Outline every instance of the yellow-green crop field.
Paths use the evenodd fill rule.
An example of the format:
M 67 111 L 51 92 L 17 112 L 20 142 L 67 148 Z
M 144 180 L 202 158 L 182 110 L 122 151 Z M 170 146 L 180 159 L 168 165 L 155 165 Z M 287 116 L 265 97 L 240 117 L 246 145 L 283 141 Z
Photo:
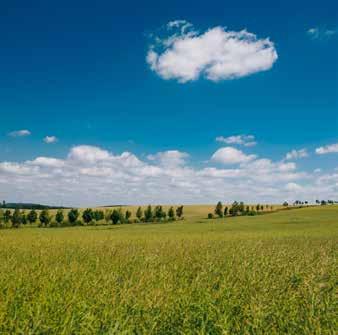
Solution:
M 323 206 L 282 211 L 265 215 L 209 220 L 205 219 L 210 207 L 192 206 L 185 211 L 186 220 L 166 223 L 111 225 L 61 228 L 46 228 L 28 227 L 0 230 L 0 334 L 239 334 L 337 334 L 337 284 L 338 206 Z

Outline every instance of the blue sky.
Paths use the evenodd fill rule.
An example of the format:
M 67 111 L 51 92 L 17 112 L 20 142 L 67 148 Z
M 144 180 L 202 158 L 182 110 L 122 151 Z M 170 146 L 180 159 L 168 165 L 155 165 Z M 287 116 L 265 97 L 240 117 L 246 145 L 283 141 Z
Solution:
M 334 145 L 338 142 L 337 82 L 338 6 L 335 1 L 280 1 L 243 1 L 237 4 L 229 1 L 171 1 L 170 5 L 152 1 L 115 3 L 110 1 L 59 1 L 52 6 L 50 2 L 34 1 L 14 1 L 0 4 L 0 27 L 2 34 L 0 64 L 0 196 L 13 201 L 31 201 L 28 190 L 36 190 L 33 200 L 47 203 L 62 202 L 75 205 L 122 202 L 175 202 L 174 190 L 183 190 L 185 196 L 178 200 L 189 202 L 207 202 L 219 199 L 232 200 L 234 196 L 245 197 L 247 201 L 278 201 L 292 196 L 288 188 L 297 189 L 301 198 L 311 190 L 326 198 L 337 196 L 337 150 Z M 101 186 L 102 197 L 77 196 L 78 185 L 90 191 L 94 176 L 85 180 L 86 173 L 73 175 L 74 192 L 65 196 L 68 179 L 59 179 L 58 196 L 35 189 L 39 179 L 54 176 L 56 172 L 32 162 L 39 156 L 63 161 L 72 156 L 72 149 L 86 145 L 85 155 L 90 155 L 89 149 L 106 151 L 114 158 L 128 151 L 149 168 L 163 168 L 165 177 L 160 180 L 150 175 L 142 179 L 140 171 L 130 171 L 127 165 L 120 171 L 139 180 L 126 179 L 124 188 L 110 174 L 119 174 L 117 166 L 107 166 L 101 160 L 90 163 L 97 169 L 112 169 L 97 173 L 100 182 L 110 180 L 109 190 Z M 279 183 L 267 182 L 266 188 L 272 190 L 258 196 L 255 188 L 262 179 L 250 181 L 242 170 L 251 171 L 249 165 L 267 159 L 272 164 L 283 164 L 288 151 L 305 149 L 305 154 L 291 155 L 287 161 L 296 164 L 288 170 L 308 176 L 283 178 Z M 229 184 L 229 177 L 206 176 L 204 181 L 185 175 L 185 169 L 191 169 L 197 175 L 210 168 L 230 174 L 238 168 L 243 174 L 240 181 Z M 221 136 L 225 138 L 241 135 L 254 135 L 256 145 L 245 146 L 238 137 L 236 142 L 215 140 Z M 148 191 L 143 198 L 135 198 L 150 183 L 166 189 L 165 196 Z M 256 158 L 229 164 L 227 156 L 240 154 Z M 221 160 L 213 158 L 218 149 L 235 148 L 238 152 L 223 151 Z M 175 178 L 164 171 L 175 167 L 168 157 L 178 163 Z M 156 52 L 156 61 L 146 61 L 150 51 Z M 189 40 L 199 40 L 196 44 L 180 43 Z M 166 165 L 160 159 L 166 151 Z M 205 190 L 208 179 L 214 185 Z M 71 168 L 67 170 L 57 172 L 65 176 Z M 235 44 L 226 42 L 230 35 Z M 244 28 L 249 35 L 239 35 Z M 171 29 L 168 22 L 177 22 Z M 224 183 L 226 191 L 218 190 Z M 332 186 L 322 186 L 323 180 Z M 30 131 L 21 136 L 20 130 Z M 240 193 L 246 186 L 249 192 Z M 241 50 L 243 39 L 247 44 Z M 183 181 L 190 184 L 185 189 Z M 33 166 L 36 170 L 25 169 Z

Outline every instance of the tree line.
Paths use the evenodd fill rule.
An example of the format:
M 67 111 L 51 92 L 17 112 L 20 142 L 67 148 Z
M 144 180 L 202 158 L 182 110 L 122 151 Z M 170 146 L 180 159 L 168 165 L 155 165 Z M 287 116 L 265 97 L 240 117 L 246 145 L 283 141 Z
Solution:
M 273 210 L 273 206 L 269 205 L 263 205 L 259 204 L 255 205 L 248 206 L 250 205 L 245 205 L 244 202 L 240 202 L 234 201 L 231 206 L 223 206 L 222 202 L 220 200 L 216 205 L 213 213 L 208 213 L 208 219 L 212 219 L 216 217 L 221 218 L 228 216 L 236 216 L 241 215 L 241 216 L 245 215 L 252 216 L 262 213 L 265 211 L 271 211 Z
M 65 213 L 66 211 L 59 209 L 54 216 L 48 209 L 44 209 L 39 212 L 33 209 L 28 212 L 23 211 L 17 208 L 13 211 L 0 209 L 0 228 L 8 227 L 17 228 L 25 224 L 36 225 L 36 224 L 40 227 L 54 227 L 71 226 L 94 225 L 103 220 L 108 224 L 120 224 L 146 222 L 168 222 L 183 219 L 183 206 L 179 206 L 175 209 L 172 205 L 166 212 L 161 205 L 153 207 L 149 204 L 145 209 L 138 207 L 134 219 L 131 211 L 127 209 L 124 212 L 122 208 L 117 208 L 104 210 L 87 208 L 82 213 L 77 209 L 71 209 Z

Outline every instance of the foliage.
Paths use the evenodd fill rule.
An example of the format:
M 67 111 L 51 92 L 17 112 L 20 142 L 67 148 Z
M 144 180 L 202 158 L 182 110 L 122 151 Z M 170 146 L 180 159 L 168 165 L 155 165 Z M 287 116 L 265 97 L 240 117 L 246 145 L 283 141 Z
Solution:
M 36 210 L 33 209 L 28 213 L 27 218 L 27 219 L 30 224 L 34 224 L 37 221 L 38 215 L 36 211 Z
M 64 215 L 62 210 L 58 210 L 55 216 L 55 219 L 58 225 L 61 225 L 63 223 L 64 219 Z
M 222 216 L 223 218 L 223 206 L 221 202 L 219 201 L 216 206 L 214 212 L 215 214 L 221 218 Z
M 94 214 L 92 209 L 91 208 L 87 208 L 87 209 L 83 211 L 82 216 L 82 220 L 83 218 L 84 223 L 89 224 L 94 218 Z
M 43 227 L 47 227 L 51 220 L 51 218 L 49 214 L 49 211 L 45 209 L 41 211 L 39 216 L 39 220 L 41 224 Z
M 68 219 L 70 223 L 74 225 L 78 219 L 80 214 L 78 210 L 79 209 L 71 209 L 68 213 Z

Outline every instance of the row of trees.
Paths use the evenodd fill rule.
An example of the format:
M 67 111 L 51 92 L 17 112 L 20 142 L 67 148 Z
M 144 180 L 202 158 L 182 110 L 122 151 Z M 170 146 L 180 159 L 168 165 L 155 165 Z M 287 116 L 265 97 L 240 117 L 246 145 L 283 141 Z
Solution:
M 151 204 L 144 209 L 142 207 L 138 207 L 133 220 L 132 213 L 130 210 L 123 211 L 122 208 L 109 209 L 104 211 L 102 210 L 94 210 L 90 208 L 85 209 L 82 213 L 77 209 L 71 209 L 66 213 L 61 209 L 57 211 L 55 215 L 52 215 L 50 211 L 46 209 L 39 212 L 33 209 L 27 213 L 18 209 L 12 211 L 8 209 L 4 211 L 0 208 L 0 227 L 10 226 L 16 228 L 23 224 L 23 225 L 30 224 L 37 224 L 41 227 L 71 226 L 84 225 L 94 225 L 99 221 L 105 220 L 106 224 L 118 224 L 142 222 L 155 222 L 174 221 L 177 219 L 183 219 L 183 206 L 180 206 L 175 209 L 171 206 L 166 212 L 162 206 L 157 206 L 153 209 Z
M 252 216 L 265 211 L 271 211 L 273 210 L 273 206 L 269 205 L 262 205 L 258 204 L 254 206 L 245 205 L 244 202 L 240 202 L 234 201 L 230 207 L 226 206 L 224 208 L 223 203 L 219 201 L 216 206 L 214 210 L 214 213 L 208 213 L 208 218 L 211 219 L 215 217 L 215 216 L 221 218 L 227 216 L 250 215 Z

